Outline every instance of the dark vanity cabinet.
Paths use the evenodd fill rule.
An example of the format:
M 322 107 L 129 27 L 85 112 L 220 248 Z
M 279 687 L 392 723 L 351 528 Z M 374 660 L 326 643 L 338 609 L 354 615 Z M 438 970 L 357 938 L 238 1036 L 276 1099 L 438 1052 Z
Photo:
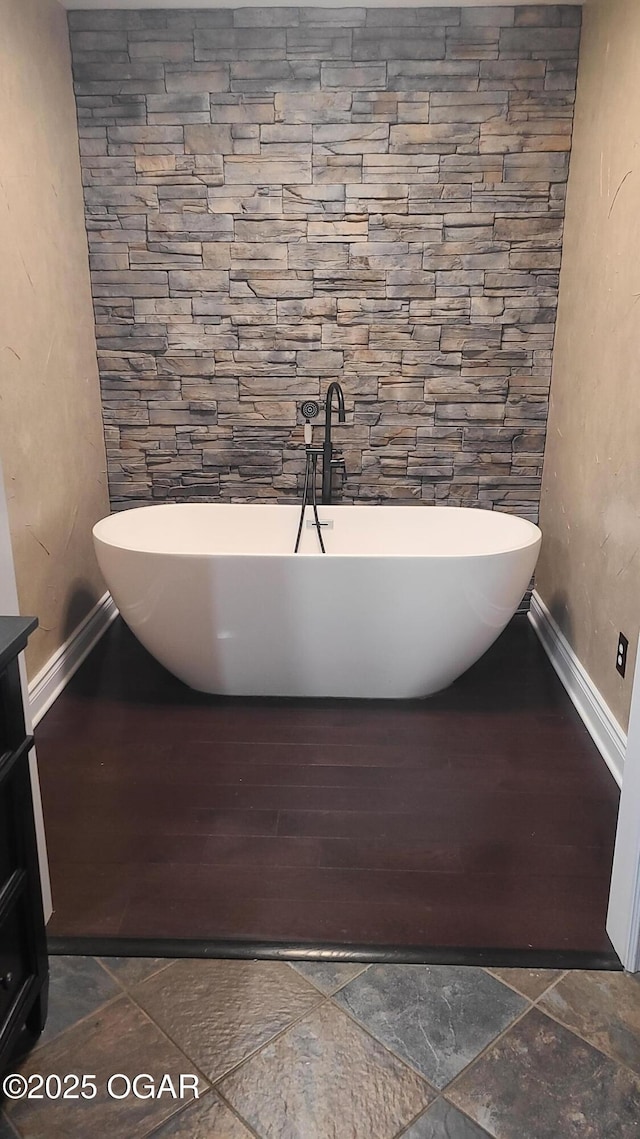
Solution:
M 18 660 L 19 653 L 25 648 L 29 635 L 37 625 L 37 619 L 15 617 L 0 617 L 0 1073 L 5 1070 L 18 1044 L 28 1045 L 42 1030 L 46 1016 L 48 983 L 48 963 L 29 767 L 29 751 L 33 743 L 32 737 L 26 735 Z

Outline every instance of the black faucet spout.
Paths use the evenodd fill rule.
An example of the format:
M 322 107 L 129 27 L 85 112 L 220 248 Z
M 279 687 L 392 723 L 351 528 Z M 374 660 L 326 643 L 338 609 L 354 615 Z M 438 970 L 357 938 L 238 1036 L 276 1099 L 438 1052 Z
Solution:
M 346 418 L 343 391 L 338 381 L 332 381 L 327 390 L 325 412 L 325 427 L 323 447 L 323 460 L 321 501 L 325 506 L 332 503 L 332 470 L 333 450 L 331 436 L 334 395 L 337 400 L 338 412 L 338 421 L 344 423 Z

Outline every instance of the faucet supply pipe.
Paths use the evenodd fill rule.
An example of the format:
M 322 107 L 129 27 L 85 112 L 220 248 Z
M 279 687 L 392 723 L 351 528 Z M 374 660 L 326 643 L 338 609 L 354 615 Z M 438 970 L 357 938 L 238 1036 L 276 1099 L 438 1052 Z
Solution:
M 332 501 L 332 473 L 333 449 L 331 439 L 332 416 L 334 395 L 336 396 L 338 405 L 338 421 L 344 423 L 346 418 L 343 391 L 339 382 L 333 381 L 329 386 L 327 391 L 325 411 L 325 429 L 323 447 L 322 491 L 321 500 L 322 504 L 329 505 Z

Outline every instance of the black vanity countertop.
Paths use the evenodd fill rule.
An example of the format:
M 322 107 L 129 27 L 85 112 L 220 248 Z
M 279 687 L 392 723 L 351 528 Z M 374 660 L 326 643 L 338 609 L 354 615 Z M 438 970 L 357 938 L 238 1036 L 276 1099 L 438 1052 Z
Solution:
M 0 671 L 5 664 L 25 648 L 29 635 L 38 626 L 38 619 L 34 617 L 8 616 L 0 616 Z

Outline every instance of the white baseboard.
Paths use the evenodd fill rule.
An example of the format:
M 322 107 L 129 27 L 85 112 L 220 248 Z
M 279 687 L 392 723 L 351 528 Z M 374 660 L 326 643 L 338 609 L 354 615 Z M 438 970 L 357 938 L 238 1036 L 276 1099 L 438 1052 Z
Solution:
M 532 595 L 529 619 L 561 681 L 597 747 L 619 786 L 621 787 L 627 743 L 626 735 L 581 663 L 547 607 L 535 590 Z
M 35 727 L 57 698 L 92 649 L 119 613 L 111 596 L 107 591 L 65 642 L 55 653 L 29 684 L 29 700 L 33 724 Z

